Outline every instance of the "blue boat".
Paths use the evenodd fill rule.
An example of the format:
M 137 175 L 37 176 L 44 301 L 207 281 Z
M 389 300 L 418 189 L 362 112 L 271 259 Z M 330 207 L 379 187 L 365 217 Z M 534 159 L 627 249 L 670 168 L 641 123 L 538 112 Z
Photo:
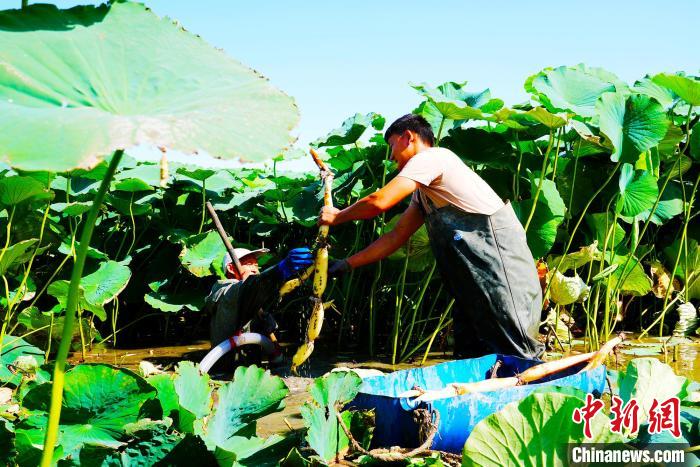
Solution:
M 520 400 L 539 388 L 549 385 L 573 387 L 598 396 L 604 391 L 606 370 L 603 365 L 588 371 L 579 373 L 587 363 L 582 363 L 530 384 L 496 391 L 467 394 L 433 401 L 416 403 L 411 399 L 396 396 L 417 386 L 426 390 L 442 389 L 449 383 L 457 382 L 462 383 L 475 382 L 490 378 L 492 370 L 498 361 L 497 377 L 515 376 L 542 361 L 493 354 L 474 359 L 452 361 L 431 366 L 398 371 L 386 375 L 365 378 L 359 394 L 349 406 L 362 410 L 374 409 L 376 424 L 371 447 L 384 447 L 399 446 L 407 448 L 420 446 L 418 427 L 411 416 L 414 409 L 423 408 L 440 412 L 438 432 L 434 439 L 431 449 L 461 454 L 464 443 L 478 422 L 489 415 L 500 410 L 508 403 Z

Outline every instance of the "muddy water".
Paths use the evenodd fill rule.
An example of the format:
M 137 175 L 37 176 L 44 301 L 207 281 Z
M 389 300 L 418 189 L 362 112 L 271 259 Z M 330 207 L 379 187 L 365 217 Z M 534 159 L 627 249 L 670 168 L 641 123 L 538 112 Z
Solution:
M 356 360 L 352 354 L 343 354 L 325 355 L 316 351 L 300 376 L 290 375 L 288 361 L 270 369 L 272 373 L 282 377 L 290 390 L 290 394 L 285 400 L 286 406 L 283 411 L 266 416 L 258 421 L 258 435 L 268 436 L 274 433 L 282 433 L 304 427 L 298 408 L 309 399 L 306 389 L 312 378 L 320 376 L 335 368 L 370 368 L 387 372 L 419 366 L 419 362 L 393 366 L 380 360 Z M 668 364 L 679 374 L 700 382 L 700 339 L 682 338 L 648 338 L 638 339 L 633 336 L 627 339 L 614 358 L 610 358 L 607 364 L 610 369 L 622 369 L 630 359 L 641 357 L 654 357 Z M 140 362 L 145 360 L 165 371 L 172 371 L 177 363 L 183 360 L 198 362 L 205 356 L 209 349 L 209 342 L 203 341 L 179 346 L 127 349 L 94 348 L 86 354 L 85 363 L 104 363 L 126 367 L 138 372 Z M 449 360 L 449 355 L 441 352 L 435 352 L 430 355 L 426 365 L 431 365 Z M 575 341 L 573 351 L 586 351 L 584 341 Z M 82 361 L 82 356 L 79 352 L 72 355 L 70 360 L 73 365 Z M 561 353 L 553 352 L 545 356 L 546 360 L 561 358 Z M 230 374 L 214 374 L 215 379 L 226 380 L 231 378 Z M 287 347 L 284 354 L 292 355 L 295 349 Z

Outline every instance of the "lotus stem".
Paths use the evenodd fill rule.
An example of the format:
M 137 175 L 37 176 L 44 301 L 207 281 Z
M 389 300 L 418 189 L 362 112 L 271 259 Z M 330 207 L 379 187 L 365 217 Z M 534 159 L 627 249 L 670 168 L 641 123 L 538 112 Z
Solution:
M 538 199 L 541 192 L 546 173 L 546 170 L 549 164 L 549 155 L 554 145 L 555 138 L 553 132 L 550 130 L 549 144 L 545 153 L 543 157 L 543 162 L 542 167 L 540 173 L 540 177 L 537 189 L 532 199 L 533 203 L 529 213 L 528 218 L 524 226 L 525 233 L 527 232 L 537 206 Z M 557 154 L 558 155 L 559 138 L 557 136 Z
M 205 220 L 206 208 L 206 180 L 202 180 L 202 212 L 200 225 L 198 231 L 198 235 L 202 232 Z
M 49 412 L 40 467 L 51 467 L 55 445 L 57 441 L 65 378 L 65 371 L 66 361 L 70 347 L 79 296 L 79 288 L 90 242 L 100 208 L 115 172 L 123 155 L 124 151 L 120 149 L 115 152 L 110 162 L 107 172 L 104 177 L 94 200 L 83 228 L 69 287 L 62 336 L 57 353 L 54 371 Z
M 438 325 L 435 329 L 431 336 L 427 346 L 423 357 L 421 361 L 421 365 L 424 365 L 426 361 L 434 340 L 439 332 L 442 328 L 442 324 L 444 320 L 447 316 L 452 308 L 456 300 L 451 299 L 442 315 L 441 316 Z

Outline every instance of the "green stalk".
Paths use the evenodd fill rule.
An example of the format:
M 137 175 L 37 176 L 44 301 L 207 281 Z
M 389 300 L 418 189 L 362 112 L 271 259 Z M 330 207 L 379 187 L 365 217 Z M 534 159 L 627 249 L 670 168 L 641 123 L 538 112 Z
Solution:
M 340 347 L 342 340 L 345 323 L 348 312 L 352 309 L 351 304 L 351 299 L 355 294 L 350 295 L 352 283 L 354 278 L 355 269 L 350 271 L 348 279 L 345 284 L 344 297 L 344 301 L 346 305 L 341 316 L 337 341 L 337 346 Z M 351 252 L 356 252 L 359 245 L 360 236 L 362 229 L 362 224 L 355 224 L 355 238 Z
M 682 253 L 685 248 L 685 263 L 686 285 L 686 290 L 688 286 L 689 272 L 687 262 L 688 252 L 689 254 L 687 243 L 687 233 L 689 222 L 689 214 L 695 199 L 695 197 L 700 179 L 700 173 L 699 173 L 690 196 L 690 200 L 684 209 L 685 218 L 681 238 L 677 255 L 675 260 L 673 269 L 670 274 L 671 284 L 678 267 Z M 667 289 L 664 298 L 664 307 L 661 318 L 659 335 L 660 337 L 663 329 L 664 318 L 667 307 L 669 297 L 672 286 L 670 285 Z
M 375 274 L 370 289 L 369 314 L 369 335 L 368 350 L 371 357 L 375 356 L 376 319 L 376 315 L 374 307 L 378 282 L 381 276 L 382 270 L 382 262 L 379 261 L 375 269 Z M 382 165 L 382 186 L 384 185 L 386 178 L 386 161 L 388 161 L 390 156 L 390 146 L 387 145 L 385 152 L 384 162 Z M 379 222 L 380 232 L 383 227 L 385 222 L 385 213 L 382 213 Z
M 570 213 L 573 207 L 573 202 L 575 189 L 575 185 L 577 176 L 578 158 L 579 158 L 578 154 L 580 153 L 580 148 L 582 139 L 579 138 L 577 148 L 574 152 L 574 171 L 572 181 L 571 189 L 568 206 L 567 207 L 567 227 L 568 225 L 568 221 L 571 217 Z
M 129 256 L 135 245 L 136 241 L 136 227 L 135 218 L 133 212 L 133 207 L 134 193 L 132 192 L 130 201 L 129 206 L 129 213 L 132 226 L 131 231 L 132 235 L 132 239 L 129 247 L 123 259 Z
M 553 146 L 554 140 L 554 135 L 550 129 L 550 134 L 549 143 L 546 151 L 543 158 L 543 162 L 542 167 L 540 173 L 540 179 L 535 193 L 533 197 L 533 203 L 531 209 L 524 227 L 525 232 L 527 232 L 531 221 L 534 215 L 536 208 L 538 199 L 541 192 L 545 176 L 549 161 L 549 155 Z
M 205 222 L 206 206 L 206 180 L 202 180 L 202 212 L 200 225 L 198 230 L 198 234 L 202 232 L 204 223 Z
M 591 204 L 607 185 L 616 173 L 622 162 L 618 161 L 606 180 L 603 183 L 589 199 L 580 215 L 578 220 L 571 233 L 568 242 L 558 263 L 552 272 L 558 270 L 570 248 L 577 231 Z M 546 296 L 552 283 L 548 283 L 543 297 L 547 297 Z
M 51 395 L 51 399 L 48 419 L 40 467 L 51 467 L 54 450 L 57 441 L 65 378 L 65 371 L 66 361 L 70 347 L 79 295 L 80 280 L 82 275 L 92 234 L 100 208 L 113 176 L 123 155 L 124 150 L 116 150 L 94 200 L 83 228 L 74 266 L 72 272 L 68 293 L 63 331 L 56 358 Z
M 520 179 L 520 172 L 522 164 L 523 153 L 520 144 L 518 133 L 519 132 L 515 131 L 515 144 L 519 154 L 517 167 L 516 172 L 514 176 L 513 183 L 513 187 L 514 201 L 519 201 Z
M 404 343 L 401 352 L 401 356 L 405 355 L 407 349 L 412 336 L 413 331 L 416 320 L 416 318 L 427 289 L 431 281 L 436 268 L 436 262 L 433 262 L 431 269 L 421 288 L 417 299 L 413 305 L 413 309 L 411 321 L 406 335 L 404 339 Z
M 643 238 L 645 232 L 657 207 L 677 164 L 690 143 L 690 125 L 693 106 L 690 104 L 686 121 L 686 142 L 682 150 L 679 148 L 678 154 L 674 163 L 666 177 L 655 202 L 651 210 L 639 235 L 639 238 Z M 636 248 L 630 251 L 630 253 L 625 262 L 622 270 L 623 272 L 621 279 L 616 286 L 616 292 L 626 280 L 633 269 L 633 267 L 627 275 L 625 275 L 626 268 L 629 262 L 636 252 Z
M 10 215 L 8 219 L 8 223 L 6 227 L 6 242 L 1 252 L 0 250 L 0 261 L 2 261 L 2 259 L 9 246 L 11 233 L 11 227 L 15 212 L 16 207 L 14 205 L 11 210 Z
M 407 245 L 406 254 L 403 266 L 402 272 L 396 285 L 397 291 L 394 315 L 394 324 L 392 334 L 392 365 L 396 365 L 396 359 L 398 347 L 398 341 L 400 330 L 401 311 L 402 307 L 408 261 L 410 254 L 410 249 Z
M 28 7 L 28 0 L 21 0 L 21 8 L 23 9 Z
M 424 365 L 426 361 L 431 348 L 435 338 L 442 328 L 442 324 L 444 320 L 447 316 L 452 308 L 456 300 L 452 299 L 451 300 L 443 313 L 440 318 L 439 322 L 431 336 L 427 347 L 420 365 Z
M 444 124 L 446 118 L 443 114 L 439 127 L 435 143 L 436 147 L 440 145 L 439 144 L 441 137 Z

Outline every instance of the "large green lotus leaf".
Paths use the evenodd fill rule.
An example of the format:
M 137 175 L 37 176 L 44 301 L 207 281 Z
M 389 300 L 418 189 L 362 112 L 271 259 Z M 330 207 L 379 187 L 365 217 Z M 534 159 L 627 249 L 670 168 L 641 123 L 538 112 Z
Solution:
M 526 90 L 536 95 L 549 111 L 554 112 L 569 111 L 584 117 L 592 117 L 596 112 L 596 100 L 605 93 L 614 92 L 619 85 L 619 79 L 610 73 L 598 68 L 589 68 L 581 64 L 573 67 L 562 66 L 554 69 L 546 69 L 530 78 L 526 84 Z
M 692 132 L 690 138 L 690 154 L 696 161 L 700 161 L 700 124 L 696 123 L 692 128 Z
M 176 173 L 201 182 L 204 181 L 213 176 L 217 173 L 216 171 L 211 169 L 195 168 L 190 168 L 184 166 L 176 168 Z
M 348 449 L 349 444 L 349 440 L 340 426 L 337 420 L 337 409 L 333 407 L 316 406 L 308 403 L 306 403 L 299 409 L 305 424 L 308 428 L 305 438 L 310 447 L 325 461 L 329 462 Z M 350 426 L 352 415 L 349 411 L 340 413 L 346 427 Z
M 179 417 L 178 424 L 180 431 L 188 433 L 193 433 L 194 429 L 193 425 L 196 419 L 200 419 L 208 415 L 211 409 L 212 400 L 211 399 L 212 390 L 210 386 L 210 377 L 206 374 L 202 374 L 197 367 L 191 362 L 183 361 L 178 366 L 174 380 L 174 388 L 178 398 L 179 410 L 178 408 Z
M 276 434 L 266 438 L 262 438 L 255 436 L 250 437 L 238 436 L 233 436 L 226 440 L 223 444 L 216 447 L 214 454 L 219 467 L 275 467 L 280 465 L 280 461 L 287 455 L 289 451 L 298 441 L 295 436 L 290 436 L 284 437 Z
M 158 193 L 141 193 L 137 196 L 133 193 L 122 193 L 116 192 L 107 194 L 106 199 L 106 203 L 108 204 L 122 215 L 129 216 L 137 216 L 150 213 L 153 209 L 153 201 L 159 198 L 160 194 Z
M 153 187 L 146 182 L 140 179 L 136 178 L 125 178 L 115 182 L 113 190 L 117 191 L 136 192 L 143 191 L 152 191 Z
M 664 139 L 659 143 L 658 148 L 659 154 L 667 158 L 673 156 L 678 148 L 679 143 L 686 137 L 682 129 L 675 125 L 670 124 Z
M 66 455 L 71 454 L 85 444 L 114 448 L 121 447 L 126 424 L 136 422 L 142 405 L 148 400 L 154 398 L 156 391 L 144 379 L 128 370 L 101 364 L 86 364 L 77 366 L 65 373 L 65 386 L 61 413 L 59 443 Z M 37 435 L 42 438 L 50 400 L 51 384 L 45 383 L 31 389 L 24 397 L 23 404 L 26 409 L 35 411 L 23 427 L 30 436 Z
M 700 245 L 696 239 L 690 237 L 687 244 L 687 252 L 684 247 L 674 275 L 680 277 L 685 283 L 685 290 L 686 300 L 700 299 Z M 672 244 L 664 249 L 664 254 L 666 258 L 666 264 L 669 271 L 673 268 L 681 245 L 680 238 Z
M 17 386 L 20 382 L 22 378 L 22 374 L 11 367 L 18 357 L 31 357 L 35 359 L 38 365 L 42 365 L 45 360 L 43 351 L 27 342 L 21 338 L 7 334 L 3 336 L 0 354 L 0 381 L 3 385 L 8 384 L 12 386 Z
M 572 422 L 572 415 L 575 409 L 583 407 L 585 403 L 577 397 L 551 392 L 545 393 L 534 393 L 522 400 L 513 402 L 507 405 L 500 411 L 490 415 L 477 424 L 464 445 L 462 466 L 473 466 L 496 465 L 503 466 L 512 465 L 543 466 L 568 465 L 568 445 L 586 442 L 597 443 L 620 443 L 625 442 L 621 435 L 611 432 L 609 428 L 609 418 L 600 410 L 590 421 L 592 439 L 584 438 L 583 425 Z
M 419 272 L 424 270 L 433 263 L 434 260 L 426 227 L 423 225 L 410 237 L 408 241 L 388 257 L 388 259 L 398 261 L 404 261 L 408 254 L 407 270 L 413 272 Z M 383 226 L 383 232 L 386 233 L 393 230 L 398 222 L 400 215 L 396 215 L 388 222 Z
M 700 81 L 683 76 L 661 73 L 656 75 L 652 78 L 653 82 L 670 90 L 691 105 L 696 106 L 700 105 Z
M 591 241 L 596 241 L 601 248 L 606 245 L 606 249 L 614 248 L 624 240 L 626 235 L 625 229 L 616 222 L 613 228 L 614 214 L 610 212 L 605 213 L 593 213 L 585 216 L 586 223 L 591 231 Z M 607 244 L 605 242 L 607 236 Z
M 641 409 L 639 422 L 643 423 L 647 418 L 654 399 L 662 402 L 671 397 L 678 397 L 682 400 L 687 394 L 687 387 L 691 382 L 684 377 L 676 375 L 671 367 L 654 358 L 637 358 L 628 363 L 626 369 L 620 372 L 619 385 L 620 397 L 626 402 L 633 398 L 637 401 Z
M 134 424 L 127 425 L 125 429 L 131 438 L 128 443 L 117 451 L 103 449 L 92 446 L 86 446 L 81 449 L 78 465 L 89 467 L 145 466 L 197 465 L 203 467 L 216 465 L 213 455 L 209 453 L 203 443 L 194 441 L 190 435 L 184 438 L 175 432 L 170 432 L 168 423 L 161 421 L 152 421 L 145 419 Z M 185 448 L 190 451 L 183 459 L 182 452 Z M 141 423 L 145 421 L 149 423 Z
M 347 449 L 350 441 L 339 426 L 336 415 L 344 405 L 353 400 L 358 393 L 362 382 L 361 378 L 353 372 L 332 372 L 320 378 L 316 378 L 308 387 L 307 391 L 312 397 L 312 401 L 304 404 L 300 409 L 303 418 L 308 429 L 306 439 L 310 446 L 326 461 L 330 461 L 335 458 L 338 453 Z M 352 413 L 342 411 L 341 415 L 347 428 L 351 426 Z
M 131 270 L 123 264 L 111 260 L 101 263 L 97 270 L 81 279 L 80 284 L 79 307 L 91 311 L 102 321 L 106 321 L 106 313 L 103 306 L 115 299 L 126 287 L 131 276 Z M 47 292 L 58 300 L 61 307 L 66 308 L 69 283 L 65 280 L 60 280 L 53 283 L 48 287 Z
M 611 265 L 615 264 L 619 265 L 610 276 L 610 288 L 615 289 L 621 281 L 625 280 L 619 287 L 620 292 L 627 295 L 640 296 L 646 295 L 651 289 L 653 284 L 651 279 L 645 272 L 639 260 L 634 256 L 628 261 L 628 255 L 612 255 L 612 259 L 609 252 L 606 252 L 606 259 Z M 627 265 L 623 272 L 623 267 L 626 263 Z
M 116 2 L 109 5 L 83 6 L 62 10 L 50 5 L 32 5 L 21 10 L 10 10 L 0 13 L 0 65 L 5 71 L 0 77 L 0 159 L 23 169 L 61 171 L 78 167 L 93 167 L 103 155 L 142 144 L 156 144 L 189 153 L 204 150 L 218 157 L 257 160 L 273 157 L 290 143 L 289 131 L 297 122 L 298 114 L 292 99 L 270 86 L 263 77 L 186 31 L 172 20 L 158 17 L 143 5 L 132 2 Z
M 614 162 L 620 161 L 635 164 L 641 153 L 659 144 L 665 137 L 669 123 L 663 107 L 655 100 L 645 95 L 635 94 L 628 97 L 621 93 L 605 93 L 597 103 L 596 109 L 600 116 L 599 126 L 601 131 L 609 138 L 615 149 L 610 159 Z
M 363 380 L 355 373 L 351 371 L 340 371 L 338 372 L 332 372 L 320 378 L 316 378 L 308 387 L 307 390 L 318 405 L 325 407 L 334 407 L 337 405 L 343 406 L 353 400 L 358 393 Z
M 202 310 L 204 306 L 204 299 L 199 291 L 193 290 L 186 290 L 173 293 L 169 293 L 157 291 L 157 292 L 152 291 L 144 295 L 144 301 L 155 309 L 168 313 L 178 312 L 183 310 L 198 311 Z
M 68 203 L 52 203 L 50 207 L 51 210 L 61 213 L 67 216 L 77 217 L 89 211 L 92 205 L 92 202 L 72 202 Z
M 555 243 L 558 229 L 566 214 L 566 207 L 553 181 L 544 179 L 536 208 L 526 233 L 528 245 L 534 258 L 540 258 L 547 254 Z M 533 204 L 532 198 L 513 204 L 514 211 L 524 227 L 526 223 Z M 531 194 L 535 193 L 539 184 L 539 178 L 531 176 Z
M 655 225 L 662 225 L 683 212 L 684 208 L 682 189 L 674 182 L 670 182 L 666 187 L 660 198 L 655 210 L 652 213 L 650 208 L 639 214 L 634 218 L 623 218 L 627 222 L 631 222 L 635 219 L 641 221 L 646 221 L 651 213 L 651 220 Z
M 221 265 L 225 252 L 221 239 L 216 231 L 213 230 L 208 232 L 190 237 L 186 239 L 185 244 L 179 256 L 181 263 L 193 274 L 198 277 L 206 277 L 216 273 L 213 264 L 215 261 Z
M 332 130 L 325 138 L 321 138 L 314 143 L 317 147 L 332 146 L 339 146 L 349 144 L 354 144 L 363 135 L 367 128 L 372 127 L 377 130 L 381 130 L 384 126 L 385 120 L 381 115 L 372 112 L 367 114 L 357 114 L 343 121 L 340 128 Z
M 114 177 L 117 182 L 130 179 L 138 179 L 144 182 L 151 187 L 160 187 L 160 166 L 157 164 L 150 164 L 144 163 L 132 168 L 121 170 Z M 123 163 L 119 165 L 123 167 Z
M 447 136 L 442 139 L 441 146 L 445 147 L 453 151 L 463 160 L 467 163 L 474 164 L 483 164 L 490 167 L 499 168 L 514 168 L 517 162 L 513 148 L 505 139 L 502 135 L 475 128 L 455 128 L 449 132 Z
M 540 123 L 544 124 L 547 128 L 552 129 L 557 129 L 567 124 L 566 118 L 549 112 L 542 107 L 535 107 L 524 114 Z
M 637 171 L 629 164 L 624 164 L 620 174 L 619 183 L 619 187 L 621 195 L 617 202 L 620 213 L 624 216 L 633 217 L 645 211 L 649 211 L 654 205 L 658 196 L 658 179 L 648 172 Z
M 159 373 L 151 376 L 147 378 L 147 382 L 157 390 L 157 399 L 161 406 L 164 417 L 172 417 L 171 413 L 179 408 L 179 399 L 175 387 L 172 375 L 167 373 Z
M 5 249 L 0 248 L 0 253 L 2 253 L 2 257 L 0 259 L 0 275 L 5 275 L 9 269 L 27 262 L 32 258 L 33 248 L 38 241 L 38 239 L 29 239 L 21 241 L 10 246 Z
M 90 303 L 94 305 L 104 305 L 115 299 L 125 288 L 131 276 L 131 270 L 126 266 L 115 261 L 107 261 L 100 264 L 96 271 L 82 278 L 80 284 L 85 292 L 85 299 Z
M 558 271 L 563 274 L 572 269 L 578 269 L 595 260 L 600 260 L 602 257 L 602 253 L 598 248 L 598 243 L 594 243 L 590 245 L 582 247 L 576 252 L 567 254 L 563 257 L 560 255 L 554 256 L 550 256 L 547 261 L 550 269 L 557 268 Z
M 411 86 L 415 89 L 432 104 L 443 117 L 447 120 L 458 120 L 481 119 L 485 118 L 484 112 L 492 113 L 498 110 L 503 106 L 503 102 L 497 99 L 490 99 L 490 90 L 487 89 L 481 92 L 473 93 L 469 92 L 464 89 L 466 82 L 462 83 L 448 82 L 435 88 L 425 83 Z
M 668 108 L 672 106 L 676 99 L 676 95 L 666 87 L 656 83 L 650 77 L 646 77 L 641 80 L 636 81 L 632 91 L 640 94 L 644 94 L 657 100 L 664 108 Z
M 289 391 L 282 379 L 253 365 L 249 367 L 238 367 L 235 372 L 233 381 L 223 386 L 218 392 L 218 405 L 208 423 L 206 437 L 207 443 L 225 448 L 228 439 L 236 435 L 249 437 L 255 434 L 256 428 L 256 420 L 265 415 L 281 410 L 284 405 L 283 401 Z
M 14 206 L 26 200 L 31 199 L 43 194 L 48 194 L 45 187 L 42 183 L 31 177 L 27 176 L 13 176 L 0 179 L 0 205 L 7 206 Z

